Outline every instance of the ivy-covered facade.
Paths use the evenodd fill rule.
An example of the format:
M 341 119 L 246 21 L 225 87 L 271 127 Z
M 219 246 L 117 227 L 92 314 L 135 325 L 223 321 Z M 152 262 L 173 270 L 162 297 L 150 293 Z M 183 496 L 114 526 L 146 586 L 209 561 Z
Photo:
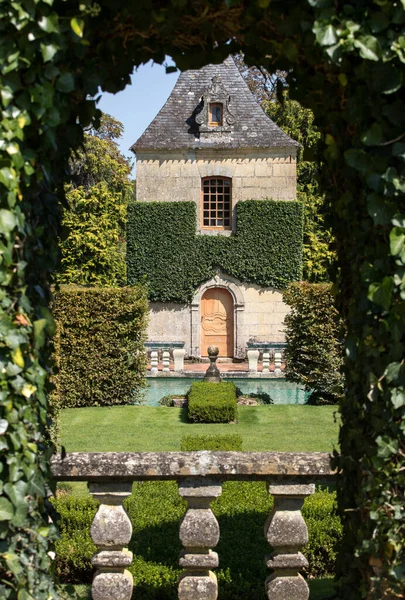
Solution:
M 298 145 L 271 121 L 254 99 L 233 58 L 229 57 L 222 63 L 182 73 L 166 104 L 132 148 L 137 156 L 137 202 L 130 210 L 127 235 L 128 280 L 131 285 L 146 277 L 149 287 L 150 309 L 149 340 L 156 342 L 183 342 L 188 357 L 206 356 L 208 344 L 218 345 L 221 356 L 245 358 L 248 343 L 280 342 L 284 340 L 283 321 L 288 309 L 282 300 L 281 290 L 291 281 L 300 279 L 302 270 L 303 213 L 301 203 L 296 200 L 296 154 Z

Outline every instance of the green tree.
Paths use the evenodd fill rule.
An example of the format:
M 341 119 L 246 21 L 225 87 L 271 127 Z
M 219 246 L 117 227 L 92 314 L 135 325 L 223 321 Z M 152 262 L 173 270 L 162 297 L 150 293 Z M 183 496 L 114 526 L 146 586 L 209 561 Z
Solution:
M 58 281 L 62 283 L 72 283 L 82 285 L 105 285 L 112 286 L 123 285 L 126 280 L 125 253 L 125 230 L 127 205 L 133 194 L 133 185 L 130 180 L 131 163 L 119 152 L 116 140 L 122 136 L 123 124 L 107 114 L 102 114 L 99 129 L 91 129 L 85 134 L 83 146 L 73 156 L 71 160 L 72 184 L 66 189 L 67 206 L 63 209 L 62 220 L 65 236 L 61 243 L 62 258 Z
M 298 101 L 289 99 L 288 91 L 284 89 L 282 103 L 274 97 L 270 100 L 264 101 L 263 106 L 271 119 L 292 138 L 300 143 L 302 147 L 298 150 L 297 161 L 297 186 L 298 198 L 303 202 L 305 209 L 305 214 L 303 249 L 303 279 L 313 283 L 329 281 L 337 257 L 333 249 L 333 236 L 330 228 L 327 224 L 327 208 L 324 195 L 320 193 L 318 178 L 321 166 L 320 160 L 317 152 L 317 147 L 321 134 L 314 124 L 314 113 L 309 109 L 303 107 Z

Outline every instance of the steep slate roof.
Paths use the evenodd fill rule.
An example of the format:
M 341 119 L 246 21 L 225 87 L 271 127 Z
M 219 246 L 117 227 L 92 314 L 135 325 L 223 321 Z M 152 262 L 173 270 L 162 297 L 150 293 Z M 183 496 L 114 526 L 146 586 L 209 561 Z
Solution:
M 131 148 L 132 151 L 159 149 L 172 150 L 170 149 L 243 148 L 298 147 L 299 144 L 283 132 L 264 112 L 253 96 L 239 71 L 234 59 L 230 56 L 220 65 L 208 65 L 199 70 L 191 70 L 183 72 L 178 79 L 172 92 L 166 103 L 145 131 Z M 214 102 L 216 96 L 212 94 L 213 85 L 229 98 L 229 113 L 227 100 L 224 105 L 224 127 L 208 127 L 206 123 L 199 123 L 207 111 L 207 98 Z M 205 97 L 205 108 L 201 99 Z

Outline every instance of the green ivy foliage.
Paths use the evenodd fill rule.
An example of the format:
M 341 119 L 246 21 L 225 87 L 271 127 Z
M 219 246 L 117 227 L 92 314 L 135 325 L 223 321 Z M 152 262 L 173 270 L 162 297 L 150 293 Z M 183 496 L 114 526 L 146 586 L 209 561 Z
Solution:
M 347 326 L 345 369 L 346 392 L 340 407 L 342 422 L 340 441 L 341 454 L 334 459 L 339 471 L 338 502 L 344 529 L 338 572 L 343 600 L 398 598 L 402 596 L 405 567 L 405 513 L 403 506 L 405 439 L 405 372 L 402 349 L 405 341 L 405 242 L 404 127 L 405 6 L 403 0 L 346 0 L 344 4 L 331 0 L 287 0 L 278 3 L 265 0 L 140 0 L 131 4 L 126 0 L 71 1 L 55 0 L 4 0 L 0 5 L 0 233 L 1 255 L 0 273 L 1 337 L 1 465 L 2 473 L 0 538 L 1 595 L 7 599 L 46 600 L 55 596 L 47 551 L 53 536 L 44 506 L 45 482 L 49 477 L 45 447 L 47 340 L 53 328 L 49 313 L 49 279 L 57 264 L 57 237 L 60 232 L 58 200 L 63 200 L 63 185 L 68 177 L 70 152 L 81 144 L 83 129 L 99 119 L 94 99 L 99 90 L 117 92 L 125 87 L 135 66 L 152 59 L 160 63 L 169 54 L 181 70 L 223 60 L 228 54 L 243 51 L 247 64 L 263 64 L 269 72 L 286 71 L 290 97 L 312 110 L 322 134 L 321 153 L 326 165 L 321 173 L 321 188 L 330 207 L 341 276 L 339 306 Z M 23 504 L 30 506 L 24 521 L 16 515 Z M 24 496 L 15 494 L 19 485 Z
M 342 397 L 344 380 L 342 372 L 343 360 L 343 324 L 336 307 L 330 284 L 312 284 L 305 282 L 299 282 L 290 284 L 283 294 L 283 299 L 292 309 L 285 319 L 286 335 L 287 346 L 285 352 L 286 365 L 285 374 L 288 380 L 296 382 L 312 392 L 308 400 L 309 404 L 337 404 Z
M 128 280 L 130 284 L 140 281 L 146 274 L 150 301 L 166 301 L 189 302 L 200 284 L 214 276 L 220 269 L 238 279 L 263 286 L 271 286 L 279 289 L 285 287 L 288 282 L 301 278 L 302 250 L 302 203 L 290 201 L 251 200 L 237 203 L 236 208 L 236 234 L 229 237 L 218 235 L 196 235 L 196 205 L 192 202 L 138 202 L 129 207 L 127 237 L 127 258 Z
M 131 288 L 80 288 L 72 286 L 63 286 L 57 294 L 53 312 L 57 323 L 57 331 L 54 344 L 54 359 L 58 368 L 54 378 L 55 389 L 52 394 L 52 400 L 59 408 L 91 406 L 108 406 L 133 403 L 140 395 L 145 384 L 146 355 L 144 349 L 146 334 L 148 307 L 145 289 L 140 286 Z

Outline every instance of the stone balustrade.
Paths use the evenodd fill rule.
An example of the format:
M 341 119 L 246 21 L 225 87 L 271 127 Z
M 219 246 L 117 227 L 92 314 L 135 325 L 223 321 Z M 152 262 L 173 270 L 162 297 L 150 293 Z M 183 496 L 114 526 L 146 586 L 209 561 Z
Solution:
M 92 495 L 101 502 L 91 527 L 91 536 L 98 549 L 91 561 L 96 568 L 92 586 L 92 600 L 130 600 L 133 586 L 129 568 L 133 556 L 127 549 L 132 533 L 131 523 L 123 507 L 123 500 L 130 494 L 133 481 L 157 480 L 177 480 L 179 493 L 188 502 L 186 512 L 181 522 L 179 536 L 184 548 L 180 556 L 180 566 L 184 569 L 178 584 L 178 600 L 216 600 L 218 595 L 217 579 L 213 571 L 219 564 L 218 554 L 213 550 L 219 541 L 219 525 L 210 507 L 212 501 L 221 494 L 223 481 L 234 480 L 267 481 L 269 493 L 274 496 L 274 507 L 265 524 L 265 536 L 273 551 L 265 560 L 272 572 L 264 583 L 268 600 L 309 600 L 309 588 L 299 571 L 308 564 L 300 551 L 308 540 L 308 531 L 301 513 L 301 507 L 305 497 L 314 491 L 314 481 L 326 482 L 335 476 L 330 466 L 330 457 L 327 453 L 192 452 L 108 453 L 69 453 L 63 458 L 59 455 L 52 457 L 51 468 L 56 481 L 87 481 Z
M 282 367 L 285 344 L 279 343 L 267 343 L 269 344 L 251 343 L 247 349 L 248 369 L 249 373 L 254 374 L 260 373 L 276 376 L 282 376 Z M 259 368 L 260 363 L 262 368 Z
M 159 371 L 166 373 L 172 371 L 180 373 L 184 371 L 184 361 L 185 355 L 184 342 L 149 342 L 151 341 L 145 343 L 146 350 L 150 352 L 150 375 L 157 375 Z

